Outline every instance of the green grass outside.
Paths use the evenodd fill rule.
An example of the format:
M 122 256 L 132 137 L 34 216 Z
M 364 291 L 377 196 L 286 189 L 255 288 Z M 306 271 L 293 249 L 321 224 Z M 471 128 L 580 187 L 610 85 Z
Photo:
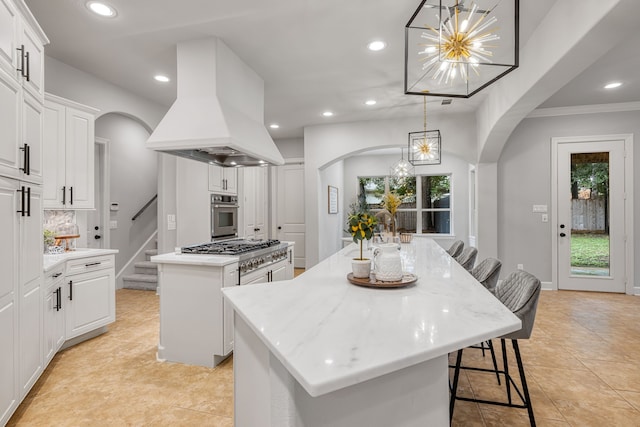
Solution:
M 609 267 L 609 236 L 597 234 L 572 234 L 571 241 L 571 265 L 575 267 L 595 267 L 600 268 L 605 267 Z

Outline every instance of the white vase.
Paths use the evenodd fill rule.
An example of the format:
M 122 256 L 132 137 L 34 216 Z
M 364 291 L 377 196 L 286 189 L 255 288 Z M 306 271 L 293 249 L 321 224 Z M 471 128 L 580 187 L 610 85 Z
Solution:
M 370 276 L 371 266 L 371 259 L 355 259 L 355 257 L 352 261 L 352 272 L 354 278 L 367 278 Z
M 374 261 L 375 267 L 374 269 L 376 280 L 383 281 L 393 281 L 393 282 L 401 280 L 403 276 L 402 265 L 400 254 L 400 245 L 395 243 L 387 243 L 379 245 L 374 252 Z

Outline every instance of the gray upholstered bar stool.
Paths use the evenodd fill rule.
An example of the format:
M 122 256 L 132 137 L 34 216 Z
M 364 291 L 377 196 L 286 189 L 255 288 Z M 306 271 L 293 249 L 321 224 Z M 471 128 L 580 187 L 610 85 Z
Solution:
M 461 366 L 463 349 L 458 351 L 450 399 L 450 417 L 452 418 L 456 400 L 472 401 L 474 402 L 527 409 L 531 426 L 535 426 L 535 420 L 518 343 L 518 339 L 529 339 L 533 328 L 541 286 L 540 282 L 535 276 L 521 270 L 512 273 L 502 282 L 497 285 L 494 295 L 521 320 L 522 326 L 520 330 L 511 333 L 500 337 L 501 341 L 503 360 L 503 370 L 497 373 L 504 374 L 507 398 L 507 402 L 486 400 L 474 398 L 466 398 L 457 396 L 457 388 L 460 369 L 467 369 L 486 372 L 495 372 L 495 370 L 465 366 Z M 517 363 L 521 382 L 522 392 L 509 374 L 505 339 L 511 340 Z M 512 385 L 521 400 L 522 404 L 513 403 L 511 391 Z
M 447 251 L 447 252 L 451 257 L 455 258 L 460 255 L 464 248 L 464 244 L 461 240 L 457 240 L 453 242 L 453 243 Z
M 486 288 L 494 294 L 500 273 L 502 264 L 500 260 L 493 258 L 486 258 L 471 270 L 471 274 Z
M 500 274 L 502 264 L 500 260 L 493 258 L 486 258 L 471 270 L 471 275 L 493 294 Z M 496 371 L 496 375 L 499 385 L 500 382 L 494 348 L 491 340 L 488 340 L 477 346 L 472 346 L 472 348 L 481 348 L 483 357 L 485 356 L 485 350 L 488 348 L 491 354 L 493 366 Z
M 459 256 L 455 257 L 456 261 L 461 265 L 468 271 L 470 271 L 473 269 L 477 255 L 477 249 L 473 247 L 469 247 L 463 249 Z

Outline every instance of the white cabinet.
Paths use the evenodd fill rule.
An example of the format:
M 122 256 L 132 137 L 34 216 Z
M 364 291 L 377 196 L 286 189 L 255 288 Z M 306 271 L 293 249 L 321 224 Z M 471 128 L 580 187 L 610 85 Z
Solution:
M 22 1 L 0 0 L 0 175 L 37 183 L 42 183 L 40 163 L 41 159 L 42 104 L 43 100 L 44 62 L 43 47 L 48 41 L 46 37 Z
M 43 343 L 44 347 L 44 366 L 46 367 L 52 359 L 55 354 L 62 346 L 65 340 L 65 324 L 63 299 L 64 275 L 64 264 L 47 273 L 45 280 L 44 311 L 44 339 Z
M 13 76 L 17 76 L 17 56 L 18 58 L 17 43 L 18 31 L 20 20 L 17 10 L 11 0 L 0 0 L 0 68 Z
M 226 194 L 235 195 L 238 193 L 237 184 L 237 169 L 229 167 L 222 167 L 214 165 L 209 165 L 208 177 L 209 183 L 209 191 L 218 194 Z
M 268 167 L 248 167 L 242 169 L 243 177 L 243 181 L 241 203 L 240 207 L 242 212 L 244 228 L 244 237 L 248 239 L 265 239 L 268 237 L 267 218 L 267 200 L 266 196 L 268 193 Z
M 18 197 L 17 203 L 20 226 L 19 231 L 19 291 L 20 299 L 18 303 L 19 309 L 19 333 L 20 377 L 21 397 L 24 398 L 43 370 L 43 353 L 42 349 L 43 337 L 42 333 L 43 323 L 42 293 L 43 277 L 42 196 L 40 187 L 21 182 L 17 191 Z
M 0 247 L 0 269 L 2 276 L 0 283 L 0 344 L 0 385 L 0 425 L 5 425 L 19 403 L 18 370 L 19 355 L 18 350 L 18 300 L 17 296 L 18 280 L 18 253 L 16 249 L 18 245 L 19 222 L 15 211 L 18 204 L 17 181 L 0 177 L 0 233 L 3 237 L 3 243 Z
M 94 165 L 95 115 L 98 110 L 46 93 L 44 111 L 44 127 L 43 148 L 44 160 L 43 168 L 44 182 L 44 206 L 48 209 L 94 209 Z
M 114 255 L 105 255 L 107 256 L 91 257 L 68 261 L 66 267 L 64 294 L 64 305 L 67 340 L 107 325 L 115 321 L 115 288 Z

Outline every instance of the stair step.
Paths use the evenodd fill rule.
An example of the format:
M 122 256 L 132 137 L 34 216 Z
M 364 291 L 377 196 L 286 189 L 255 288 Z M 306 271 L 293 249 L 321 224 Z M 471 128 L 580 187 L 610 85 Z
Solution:
M 156 290 L 157 286 L 158 276 L 150 274 L 133 274 L 131 275 L 123 276 L 123 284 L 124 288 L 129 289 Z
M 135 271 L 136 274 L 157 275 L 158 267 L 157 269 L 157 264 L 149 261 L 139 261 L 141 262 L 136 262 L 134 263 Z

